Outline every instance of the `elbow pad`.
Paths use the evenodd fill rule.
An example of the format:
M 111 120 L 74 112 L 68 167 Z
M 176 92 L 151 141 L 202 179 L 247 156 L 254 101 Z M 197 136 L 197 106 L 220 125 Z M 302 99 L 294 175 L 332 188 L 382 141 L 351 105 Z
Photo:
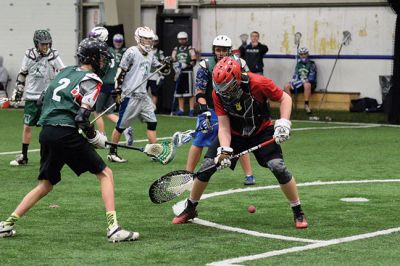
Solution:
M 82 130 L 88 138 L 93 138 L 95 135 L 95 133 L 93 125 L 90 124 L 89 119 L 91 113 L 90 110 L 86 109 L 87 108 L 80 107 L 75 118 L 75 122 L 78 128 Z

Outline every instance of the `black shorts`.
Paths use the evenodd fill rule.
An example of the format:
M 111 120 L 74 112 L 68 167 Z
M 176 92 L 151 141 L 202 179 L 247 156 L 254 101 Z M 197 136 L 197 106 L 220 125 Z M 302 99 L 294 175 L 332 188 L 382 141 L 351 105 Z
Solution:
M 316 83 L 310 83 L 311 85 L 311 91 L 314 92 L 316 88 Z M 300 86 L 302 87 L 297 88 L 297 92 L 303 93 L 304 91 L 304 86 Z M 292 89 L 293 91 L 295 90 L 293 89 Z
M 180 74 L 179 78 L 176 83 L 175 96 L 176 97 L 192 97 L 194 96 L 193 85 L 193 71 L 184 71 Z
M 232 135 L 231 142 L 231 147 L 233 148 L 235 155 L 243 151 L 258 145 L 265 141 L 269 140 L 272 138 L 274 131 L 274 126 L 270 126 L 253 136 L 249 137 L 245 137 L 234 135 Z M 276 159 L 283 159 L 282 151 L 280 146 L 274 142 L 270 144 L 253 152 L 260 166 L 267 168 L 267 164 L 269 160 Z M 206 153 L 205 158 L 215 158 L 217 154 L 217 148 L 220 146 L 218 138 L 215 138 L 213 142 Z M 230 168 L 234 170 L 237 160 L 233 160 Z
M 39 140 L 41 145 L 40 152 L 41 158 L 40 163 L 39 180 L 48 180 L 53 185 L 57 184 L 61 179 L 61 170 L 66 163 L 75 173 L 78 176 L 87 171 L 93 174 L 97 174 L 101 172 L 105 169 L 106 165 L 102 159 L 97 153 L 92 145 L 88 143 L 87 139 L 80 134 L 76 128 L 56 126 L 44 126 L 40 133 Z
M 156 85 L 157 81 L 155 80 L 148 80 L 147 83 L 147 88 L 150 88 L 151 94 L 153 96 L 158 96 L 159 90 L 158 91 L 159 87 L 159 86 Z
M 110 84 L 103 84 L 103 86 L 98 96 L 95 106 L 95 110 L 97 113 L 101 113 L 113 104 L 114 104 L 114 100 L 111 94 L 111 90 L 114 89 L 114 85 Z M 114 110 L 114 107 L 107 112 L 107 114 L 112 114 Z

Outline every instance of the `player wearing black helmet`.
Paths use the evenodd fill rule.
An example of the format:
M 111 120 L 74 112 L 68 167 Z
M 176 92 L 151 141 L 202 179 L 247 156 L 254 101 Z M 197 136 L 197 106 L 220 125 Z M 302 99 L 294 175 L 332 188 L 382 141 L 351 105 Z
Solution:
M 110 242 L 129 241 L 138 239 L 140 234 L 122 229 L 118 224 L 115 210 L 113 173 L 95 151 L 94 147 L 105 148 L 106 137 L 92 127 L 89 121 L 89 117 L 98 95 L 102 82 L 98 75 L 107 64 L 107 51 L 99 40 L 91 39 L 84 39 L 79 46 L 77 54 L 81 66 L 70 66 L 63 69 L 50 84 L 44 96 L 43 103 L 43 110 L 38 123 L 43 127 L 39 137 L 41 148 L 40 170 L 38 175 L 39 183 L 32 191 L 28 193 L 7 220 L 0 222 L 0 237 L 10 237 L 15 235 L 14 226 L 18 219 L 22 216 L 42 198 L 48 194 L 61 179 L 61 170 L 66 163 L 78 176 L 88 171 L 96 175 L 100 182 L 102 196 L 105 207 L 108 226 L 107 231 L 107 237 Z M 79 128 L 85 133 L 86 138 L 80 133 Z

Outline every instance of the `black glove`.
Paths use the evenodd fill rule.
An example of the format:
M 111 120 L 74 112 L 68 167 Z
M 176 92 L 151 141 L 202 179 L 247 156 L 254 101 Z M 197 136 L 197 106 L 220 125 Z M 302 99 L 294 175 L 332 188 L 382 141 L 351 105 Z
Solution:
M 169 75 L 171 71 L 172 65 L 172 58 L 169 56 L 167 56 L 167 58 L 166 56 L 162 62 L 164 65 L 160 70 L 161 74 L 165 76 Z
M 90 113 L 92 113 L 88 109 L 81 107 L 78 111 L 76 116 L 75 117 L 75 122 L 77 127 L 82 130 L 89 139 L 93 139 L 96 135 L 95 128 L 94 130 L 94 125 L 89 122 Z
M 115 88 L 111 91 L 111 95 L 114 100 L 114 101 L 116 104 L 120 104 L 121 102 L 121 98 L 122 90 L 118 87 L 119 88 Z
M 18 84 L 14 90 L 11 100 L 16 102 L 20 102 L 22 99 L 24 91 L 24 86 L 22 84 Z

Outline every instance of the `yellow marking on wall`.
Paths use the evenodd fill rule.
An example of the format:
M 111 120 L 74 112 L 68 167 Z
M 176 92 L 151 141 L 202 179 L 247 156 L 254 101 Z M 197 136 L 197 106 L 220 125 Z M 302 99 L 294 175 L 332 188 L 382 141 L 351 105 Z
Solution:
M 326 39 L 327 38 L 321 38 L 320 40 L 319 53 L 322 54 L 327 54 L 327 50 L 328 42 Z
M 336 39 L 332 34 L 329 40 L 329 48 L 333 50 L 336 50 L 338 46 L 338 43 Z
M 359 31 L 358 35 L 361 37 L 366 37 L 368 35 L 367 30 L 367 22 L 366 19 L 363 27 L 361 27 L 361 29 Z
M 315 50 L 317 50 L 318 44 L 318 39 L 317 41 L 318 37 L 319 25 L 318 21 L 314 21 L 313 36 L 313 46 Z
M 291 53 L 289 51 L 289 35 L 287 31 L 285 31 L 283 36 L 283 40 L 281 44 L 281 52 L 283 52 L 287 54 Z

